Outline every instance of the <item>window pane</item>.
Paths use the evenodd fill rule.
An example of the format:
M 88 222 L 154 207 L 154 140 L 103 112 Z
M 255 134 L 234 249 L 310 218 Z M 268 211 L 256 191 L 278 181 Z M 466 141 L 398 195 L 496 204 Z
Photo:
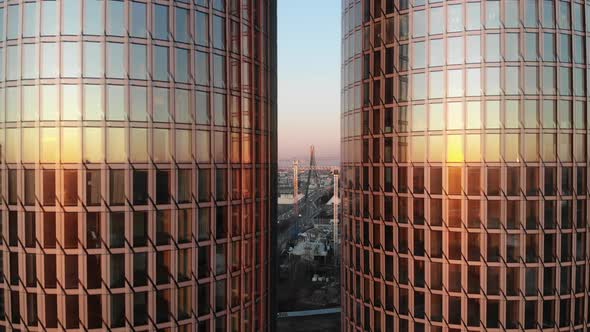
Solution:
M 189 111 L 189 91 L 185 90 L 177 89 L 175 91 L 175 121 L 178 123 L 191 123 L 191 115 Z
M 209 94 L 207 92 L 197 91 L 196 90 L 195 95 L 196 102 L 195 103 L 196 120 L 197 124 L 210 124 L 209 98 Z
M 41 120 L 57 120 L 58 116 L 59 107 L 58 100 L 59 95 L 58 90 L 56 85 L 41 85 Z
M 19 34 L 20 6 L 18 5 L 14 5 L 8 6 L 7 15 L 7 29 L 6 31 L 7 39 L 14 39 L 18 38 Z
M 81 100 L 80 89 L 78 85 L 62 85 L 62 120 L 81 120 Z
M 58 132 L 57 128 L 41 128 L 41 142 L 40 140 L 41 148 L 41 154 L 40 158 L 42 163 L 55 163 L 57 160 L 59 155 L 58 142 Z
M 155 162 L 165 162 L 169 161 L 170 154 L 169 147 L 169 129 L 153 129 L 154 138 L 154 142 L 159 142 L 153 146 L 153 154 L 152 156 Z
M 62 77 L 80 77 L 81 73 L 81 62 L 80 43 L 76 42 L 62 42 Z
M 195 71 L 196 84 L 203 85 L 209 85 L 209 53 L 201 52 L 197 51 L 195 54 Z
M 104 29 L 103 24 L 103 0 L 85 0 L 84 9 L 84 34 L 95 35 L 99 35 L 103 34 Z
M 62 142 L 61 161 L 65 163 L 79 163 L 81 160 L 81 144 L 82 140 L 80 128 L 62 128 Z
M 131 22 L 130 35 L 133 37 L 139 37 L 146 38 L 146 5 L 142 3 L 135 2 L 131 2 L 130 10 L 131 12 Z
M 125 34 L 125 9 L 123 1 L 113 0 L 108 0 L 107 20 L 107 35 L 122 36 Z
M 153 88 L 153 120 L 157 122 L 168 122 L 170 117 L 169 112 L 169 102 L 168 89 L 162 88 Z
M 103 100 L 103 87 L 99 85 L 84 85 L 84 120 L 93 120 L 98 121 L 104 119 Z
M 55 78 L 58 74 L 58 67 L 59 69 L 57 54 L 58 49 L 56 43 L 41 43 L 41 78 Z
M 107 78 L 124 78 L 125 69 L 124 68 L 124 44 L 116 43 L 107 43 Z
M 38 77 L 38 48 L 37 44 L 22 44 L 22 59 L 23 63 L 22 70 L 22 79 L 33 79 Z
M 463 7 L 462 3 L 457 5 L 449 5 L 447 8 L 447 28 L 448 32 L 455 32 L 462 31 L 464 23 L 463 20 Z
M 103 132 L 103 128 L 95 128 L 85 127 L 83 132 L 84 146 L 84 162 L 104 162 L 104 153 Z M 100 190 L 100 188 L 97 189 Z
M 29 3 L 24 3 L 24 7 L 23 20 L 27 23 L 23 25 L 23 37 L 33 37 L 38 35 L 38 30 L 37 7 L 37 2 L 27 2 Z
M 131 86 L 130 89 L 130 121 L 147 121 L 147 87 Z
M 37 86 L 23 86 L 22 89 L 23 98 L 22 101 L 22 117 L 23 121 L 34 121 L 38 119 L 39 99 L 38 95 L 38 91 L 39 91 Z
M 189 35 L 189 10 L 177 7 L 175 9 L 175 40 L 181 42 L 188 42 L 190 38 Z
M 57 10 L 56 1 L 41 1 L 41 35 L 45 36 L 52 35 L 56 35 L 57 27 Z
M 221 88 L 225 88 L 226 84 L 226 66 L 225 57 L 223 56 L 218 55 L 214 55 L 213 60 L 213 65 L 214 81 L 213 83 L 214 87 Z
M 218 126 L 225 126 L 226 124 L 226 96 L 223 94 L 215 93 L 214 96 L 214 124 Z
M 111 121 L 114 120 L 125 120 L 126 117 L 125 112 L 125 97 L 124 95 L 125 89 L 123 86 L 119 86 L 109 85 L 107 88 L 107 120 Z
M 176 48 L 176 59 L 175 78 L 176 82 L 188 83 L 189 69 L 189 51 L 186 49 Z
M 80 34 L 81 30 L 81 0 L 63 0 L 62 5 L 63 21 L 63 25 L 62 34 L 71 35 L 75 35 Z
M 153 23 L 154 31 L 153 36 L 157 39 L 167 40 L 168 38 L 168 7 L 163 5 L 159 5 L 155 4 L 154 7 L 154 19 Z
M 126 144 L 125 133 L 125 128 L 107 128 L 107 162 L 121 163 L 126 161 L 126 157 L 125 148 Z
M 136 162 L 148 162 L 148 136 L 147 129 L 141 128 L 130 128 L 130 155 L 131 161 Z
M 104 74 L 102 54 L 102 43 L 94 42 L 84 42 L 84 77 L 93 78 L 98 78 L 103 77 Z
M 15 80 L 19 79 L 20 73 L 20 63 L 19 46 L 8 46 L 7 51 L 7 60 L 6 80 Z
M 467 4 L 467 30 L 477 30 L 481 29 L 481 7 L 479 2 L 475 3 L 474 2 L 470 2 L 468 3 Z
M 217 16 L 213 16 L 213 47 L 217 48 L 218 49 L 225 49 L 225 19 L 221 17 Z
M 430 10 L 429 14 L 430 20 L 430 35 L 439 34 L 443 33 L 444 29 L 443 12 L 443 8 L 441 7 L 431 7 Z
M 147 51 L 145 45 L 135 44 L 131 44 L 130 55 L 130 60 L 129 58 L 130 66 L 130 77 L 133 79 L 146 79 L 147 73 Z
M 168 55 L 168 48 L 160 46 L 154 46 L 154 55 L 153 74 L 155 80 L 164 81 L 168 81 L 169 66 Z
M 205 46 L 209 46 L 209 25 L 208 14 L 198 11 L 197 10 L 195 20 L 196 20 L 195 25 L 195 40 L 198 45 Z

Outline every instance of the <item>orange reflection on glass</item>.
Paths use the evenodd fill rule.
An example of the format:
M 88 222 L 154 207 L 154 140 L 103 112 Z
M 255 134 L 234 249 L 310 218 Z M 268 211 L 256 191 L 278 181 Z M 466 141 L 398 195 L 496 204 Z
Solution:
M 6 129 L 6 162 L 11 163 L 17 162 L 19 158 L 19 146 L 20 148 L 19 139 L 19 130 L 14 128 L 9 128 L 11 129 Z
M 463 135 L 448 135 L 447 138 L 447 162 L 463 162 L 465 158 L 464 159 L 463 139 Z
M 46 163 L 55 163 L 58 159 L 59 154 L 58 145 L 58 128 L 41 128 L 41 146 L 40 161 Z
M 37 161 L 38 135 L 38 128 L 22 128 L 22 156 L 21 158 L 23 162 L 33 163 Z
M 474 135 L 466 135 L 466 162 L 479 162 L 481 158 L 481 135 L 476 134 Z
M 148 146 L 147 148 L 148 140 L 148 134 L 146 128 L 130 128 L 130 157 L 133 162 L 148 162 Z
M 443 136 L 430 136 L 429 139 L 429 156 L 428 158 L 430 162 L 442 162 L 444 157 L 444 151 Z
M 153 134 L 154 132 L 154 142 L 158 142 L 153 147 L 153 154 L 152 156 L 155 162 L 168 162 L 170 157 L 169 144 L 169 129 L 154 129 Z
M 423 136 L 416 136 L 411 138 L 411 160 L 414 162 L 424 162 L 425 160 L 425 137 Z
M 485 157 L 486 161 L 491 162 L 499 162 L 500 160 L 500 135 L 498 134 L 490 134 L 486 135 L 486 148 Z
M 126 152 L 125 148 L 126 144 L 125 133 L 125 128 L 107 128 L 107 161 L 116 163 L 125 162 L 126 160 Z
M 83 136 L 84 142 L 84 162 L 102 162 L 104 159 L 104 137 L 102 128 L 84 128 Z
M 81 150 L 81 128 L 62 128 L 62 149 L 61 158 L 62 162 L 67 163 L 79 163 L 81 160 L 82 151 Z
M 181 162 L 189 162 L 192 160 L 191 137 L 191 130 L 176 130 L 176 161 Z

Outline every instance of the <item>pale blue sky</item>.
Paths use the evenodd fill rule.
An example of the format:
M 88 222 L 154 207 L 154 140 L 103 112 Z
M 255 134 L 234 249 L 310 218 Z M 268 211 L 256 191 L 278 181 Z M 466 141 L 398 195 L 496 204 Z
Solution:
M 339 159 L 339 143 L 340 85 L 340 16 L 341 0 L 278 0 L 278 116 L 279 159 L 307 158 L 310 145 L 315 145 L 318 159 Z

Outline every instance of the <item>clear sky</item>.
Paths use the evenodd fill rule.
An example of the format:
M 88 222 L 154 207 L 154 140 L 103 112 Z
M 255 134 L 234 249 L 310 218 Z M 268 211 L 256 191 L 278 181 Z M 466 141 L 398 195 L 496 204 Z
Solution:
M 341 0 L 278 0 L 278 129 L 279 159 L 308 159 L 310 145 L 315 145 L 318 162 L 328 159 L 335 160 L 339 159 L 340 83 L 340 20 Z

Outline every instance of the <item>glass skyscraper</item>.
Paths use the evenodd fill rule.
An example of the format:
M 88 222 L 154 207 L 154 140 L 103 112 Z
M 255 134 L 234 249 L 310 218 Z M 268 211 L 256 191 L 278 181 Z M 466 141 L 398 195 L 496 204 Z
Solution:
M 219 0 L 151 1 L 81 0 L 37 1 L 4 0 L 0 2 L 0 190 L 1 194 L 0 295 L 0 330 L 106 329 L 176 331 L 267 331 L 270 323 L 269 288 L 274 179 L 271 172 L 276 166 L 276 0 Z
M 587 42 L 590 30 L 590 3 L 583 1 L 542 1 L 342 0 L 342 110 L 343 296 L 343 331 L 414 331 L 587 330 L 590 314 L 588 256 L 588 73 Z

